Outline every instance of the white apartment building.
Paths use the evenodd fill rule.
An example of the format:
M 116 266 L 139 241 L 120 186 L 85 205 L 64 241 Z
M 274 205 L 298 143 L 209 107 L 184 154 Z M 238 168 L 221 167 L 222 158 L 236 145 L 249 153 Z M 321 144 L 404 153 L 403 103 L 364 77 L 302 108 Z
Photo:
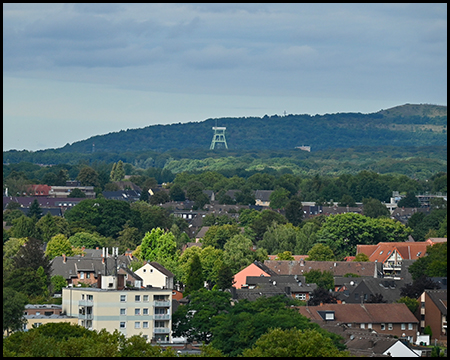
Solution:
M 126 336 L 141 335 L 149 340 L 153 339 L 161 343 L 168 343 L 172 341 L 171 335 L 172 323 L 172 290 L 153 287 L 128 289 L 117 285 L 118 276 L 103 276 L 101 280 L 101 288 L 84 288 L 68 287 L 62 289 L 62 309 L 64 314 L 78 318 L 78 324 L 92 330 L 99 330 L 104 329 L 112 333 L 116 329 Z

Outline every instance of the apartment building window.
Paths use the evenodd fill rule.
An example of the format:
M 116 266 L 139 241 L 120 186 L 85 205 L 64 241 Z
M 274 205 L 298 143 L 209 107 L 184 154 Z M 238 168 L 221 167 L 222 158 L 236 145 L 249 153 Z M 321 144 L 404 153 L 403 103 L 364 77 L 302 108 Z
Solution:
M 381 325 L 381 330 L 385 330 L 385 325 L 383 322 Z
M 414 324 L 410 323 L 408 325 L 408 330 L 413 330 L 413 325 Z
M 81 300 L 84 300 L 85 298 L 85 294 L 82 294 L 81 296 Z
M 141 300 L 140 301 L 141 297 L 140 295 L 135 295 L 135 302 L 140 302 Z
M 388 330 L 393 330 L 393 325 L 394 324 L 390 323 L 388 325 Z
M 145 321 L 144 323 L 143 321 L 143 328 L 148 328 L 149 327 L 149 323 Z
M 93 301 L 93 295 L 87 295 L 87 300 L 89 301 Z
M 126 295 L 120 295 L 120 302 L 126 302 Z
M 155 321 L 155 328 L 164 328 L 165 326 L 165 322 L 163 321 Z
M 143 300 L 144 302 L 148 302 L 149 300 L 149 295 L 143 295 Z
M 405 330 L 406 329 L 406 325 L 407 324 L 403 323 L 401 325 L 401 330 Z
M 137 308 L 135 310 L 135 315 L 140 315 L 140 310 L 141 309 Z
M 148 315 L 149 314 L 148 309 L 149 308 L 143 308 L 143 315 Z
M 135 322 L 135 328 L 138 329 L 140 328 L 140 322 Z
M 120 315 L 126 315 L 126 309 L 125 308 L 121 308 L 120 311 Z
M 125 329 L 126 327 L 126 322 L 120 322 L 120 329 Z

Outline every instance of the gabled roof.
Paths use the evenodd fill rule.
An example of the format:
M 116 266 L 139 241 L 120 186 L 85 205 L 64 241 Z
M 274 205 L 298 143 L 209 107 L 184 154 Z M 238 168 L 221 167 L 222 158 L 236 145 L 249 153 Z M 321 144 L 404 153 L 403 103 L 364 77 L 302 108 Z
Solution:
M 441 313 L 446 316 L 447 314 L 447 291 L 446 289 L 444 290 L 425 290 L 425 292 L 430 298 L 434 303 Z
M 369 262 L 384 262 L 391 255 L 394 250 L 396 250 L 404 260 L 415 260 L 421 257 L 425 256 L 427 248 L 430 244 L 426 242 L 381 242 L 376 245 L 357 245 L 356 254 L 362 253 L 366 254 L 369 258 Z
M 149 264 L 166 276 L 169 277 L 174 277 L 174 274 L 170 271 L 164 267 L 164 266 L 157 262 L 151 262 L 147 263 Z
M 310 319 L 321 320 L 323 319 L 317 311 L 334 311 L 334 321 L 338 323 L 415 323 L 419 322 L 404 303 L 380 303 L 378 304 L 324 304 L 320 306 L 298 307 L 299 312 Z
M 309 255 L 292 255 L 292 257 L 293 257 L 295 261 L 305 260 L 308 256 Z M 268 255 L 269 259 L 270 260 L 274 260 L 276 259 L 278 255 Z
M 261 200 L 259 201 L 269 202 L 270 200 L 270 195 L 272 194 L 273 190 L 256 190 L 255 193 L 255 200 Z
M 362 276 L 375 277 L 377 266 L 377 264 L 373 262 L 358 262 L 336 261 L 297 261 L 281 260 L 265 260 L 263 264 L 279 275 L 302 275 L 312 270 L 331 271 L 334 276 L 342 276 L 349 273 L 353 273 Z
M 277 289 L 280 291 L 285 291 L 288 287 L 291 293 L 311 293 L 317 288 L 317 284 L 307 284 L 304 276 L 298 276 L 295 279 L 295 275 L 276 275 L 268 277 L 260 276 L 246 276 L 246 283 L 249 287 L 254 286 L 260 289 Z
M 198 238 L 204 238 L 204 237 L 206 233 L 210 228 L 210 226 L 203 226 L 199 231 L 195 237 Z

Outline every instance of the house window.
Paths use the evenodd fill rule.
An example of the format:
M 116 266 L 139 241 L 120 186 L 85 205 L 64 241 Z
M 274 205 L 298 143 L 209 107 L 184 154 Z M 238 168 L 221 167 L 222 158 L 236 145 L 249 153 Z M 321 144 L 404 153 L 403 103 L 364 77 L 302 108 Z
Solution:
M 138 329 L 140 328 L 140 322 L 135 322 L 135 328 Z
M 143 269 L 143 273 L 147 272 L 146 271 L 146 269 Z
M 120 322 L 120 329 L 125 329 L 126 327 L 126 322 Z
M 149 295 L 143 295 L 143 300 L 144 302 L 148 302 L 149 300 Z
M 408 325 L 408 330 L 413 330 L 413 325 L 414 324 L 410 323 Z
M 140 295 L 135 295 L 135 302 L 140 302 L 141 300 L 140 299 Z
M 143 315 L 148 315 L 149 311 L 148 313 L 148 308 L 143 308 Z
M 385 330 L 385 325 L 383 322 L 381 325 L 381 330 Z
M 38 311 L 34 314 L 36 315 L 40 315 L 40 312 Z
M 126 295 L 120 295 L 120 302 L 126 302 Z
M 90 278 L 90 274 L 88 271 L 86 274 L 86 278 L 90 279 L 88 278 Z
M 84 279 L 84 272 L 80 272 L 80 279 Z
M 126 309 L 125 308 L 121 308 L 120 311 L 120 315 L 126 315 Z
M 388 323 L 388 330 L 393 330 L 393 324 L 392 323 Z
M 302 300 L 306 300 L 306 294 L 297 294 L 295 295 L 296 299 Z
M 354 296 L 355 300 L 359 300 L 359 293 L 355 293 Z
M 143 328 L 148 328 L 149 327 L 148 322 L 144 321 L 146 322 L 143 322 Z
M 360 326 L 361 329 L 365 329 L 365 323 L 361 323 Z
M 368 327 L 367 325 L 368 329 L 372 329 L 372 323 L 368 323 Z
M 135 310 L 135 315 L 140 315 L 140 310 L 141 309 L 137 308 Z
M 403 323 L 401 325 L 401 330 L 405 330 L 406 329 L 406 325 L 407 324 Z

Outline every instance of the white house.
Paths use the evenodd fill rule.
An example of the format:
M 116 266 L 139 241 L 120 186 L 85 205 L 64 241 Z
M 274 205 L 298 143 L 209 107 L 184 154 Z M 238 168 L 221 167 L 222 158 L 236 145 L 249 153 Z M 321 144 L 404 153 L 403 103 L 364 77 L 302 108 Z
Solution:
M 149 286 L 162 288 L 169 289 L 174 289 L 173 279 L 175 275 L 160 264 L 156 262 L 149 262 L 144 265 L 140 268 L 135 271 L 134 273 L 140 276 L 143 281 L 142 286 L 146 287 Z

